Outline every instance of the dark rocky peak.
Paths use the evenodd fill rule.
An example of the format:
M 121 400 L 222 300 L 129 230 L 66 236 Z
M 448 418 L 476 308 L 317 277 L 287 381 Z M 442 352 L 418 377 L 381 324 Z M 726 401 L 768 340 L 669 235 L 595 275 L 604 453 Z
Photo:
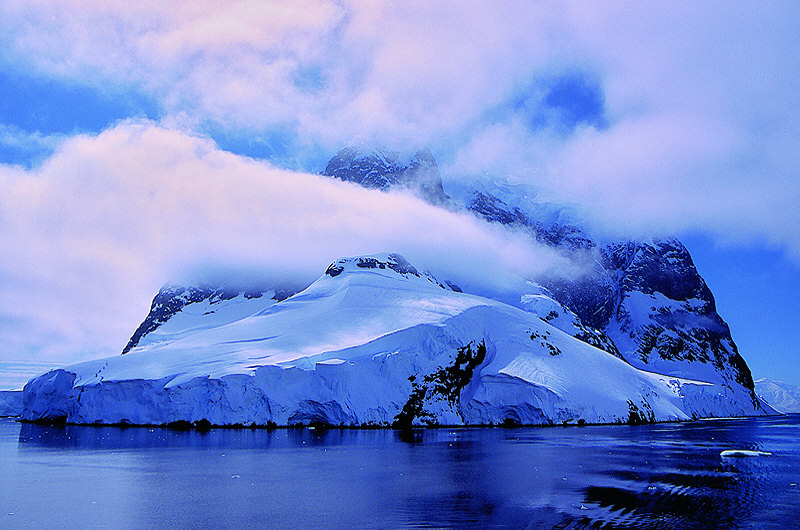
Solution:
M 370 150 L 355 144 L 347 144 L 328 163 L 322 174 L 345 181 L 357 183 L 366 188 L 386 191 L 393 188 L 407 189 L 432 204 L 441 204 L 447 201 L 448 197 L 444 192 L 438 166 L 431 152 L 427 149 L 420 150 L 410 155 L 379 148 Z
M 701 367 L 697 373 L 708 375 L 701 365 L 711 364 L 723 381 L 739 383 L 749 390 L 753 388 L 751 374 L 731 337 L 729 327 L 717 313 L 712 293 L 698 272 L 688 251 L 676 238 L 617 242 L 600 247 L 595 265 L 582 277 L 572 280 L 554 278 L 544 281 L 556 300 L 576 313 L 582 322 L 611 336 L 627 361 L 640 368 L 649 369 L 651 363 L 661 363 L 661 369 L 666 373 L 692 374 L 692 364 Z
M 600 246 L 592 253 L 586 254 L 593 261 L 585 269 L 585 275 L 569 280 L 557 277 L 542 279 L 543 283 L 551 290 L 558 301 L 573 310 L 585 324 L 603 330 L 615 314 L 622 298 L 635 291 L 648 295 L 659 293 L 672 300 L 682 302 L 695 299 L 703 302 L 702 306 L 694 306 L 693 311 L 700 314 L 717 316 L 713 295 L 696 269 L 688 251 L 676 238 L 642 241 L 622 241 Z
M 466 204 L 466 208 L 488 221 L 511 226 L 517 226 L 527 228 L 538 242 L 570 251 L 583 250 L 594 248 L 595 244 L 581 229 L 574 225 L 557 221 L 557 208 L 553 205 L 533 202 L 532 206 L 537 207 L 539 211 L 530 215 L 516 206 L 512 206 L 502 199 L 486 191 L 473 191 L 470 201 Z
M 149 312 L 145 319 L 134 332 L 122 352 L 123 355 L 135 348 L 144 337 L 158 328 L 189 305 L 208 302 L 209 306 L 217 305 L 241 296 L 248 301 L 266 296 L 275 301 L 281 301 L 296 293 L 298 289 L 280 289 L 255 284 L 240 286 L 203 284 L 198 286 L 167 285 L 161 288 L 154 298 Z
M 574 278 L 567 278 L 557 275 L 551 275 L 541 278 L 540 282 L 552 292 L 554 299 L 575 313 L 583 324 L 595 329 L 602 330 L 606 327 L 613 316 L 621 297 L 617 279 L 618 272 L 605 269 L 596 264 L 587 267 L 586 273 Z
M 670 299 L 681 301 L 696 299 L 705 302 L 704 312 L 715 312 L 715 305 L 713 295 L 698 272 L 688 251 L 682 243 L 673 237 L 668 239 L 655 239 L 645 242 L 628 242 L 620 244 L 610 245 L 603 249 L 608 268 L 615 265 L 624 272 L 621 282 L 622 288 L 628 292 L 638 291 L 648 295 L 658 292 Z
M 487 192 L 475 191 L 470 202 L 467 205 L 467 209 L 477 214 L 490 222 L 500 223 L 506 225 L 522 225 L 526 226 L 531 224 L 530 218 L 517 207 L 511 207 L 503 200 Z

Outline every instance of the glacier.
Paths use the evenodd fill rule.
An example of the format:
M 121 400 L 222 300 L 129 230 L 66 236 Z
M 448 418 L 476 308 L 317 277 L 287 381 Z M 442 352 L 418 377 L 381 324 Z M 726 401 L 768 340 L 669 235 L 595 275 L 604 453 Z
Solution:
M 732 380 L 709 381 L 643 370 L 612 353 L 572 336 L 573 319 L 546 320 L 555 308 L 568 312 L 542 288 L 520 308 L 493 299 L 465 293 L 408 263 L 400 254 L 383 254 L 336 259 L 310 286 L 288 297 L 233 293 L 186 302 L 161 323 L 141 336 L 126 353 L 53 370 L 30 380 L 23 390 L 22 420 L 96 424 L 162 425 L 179 423 L 222 426 L 325 425 L 340 426 L 505 425 L 623 423 L 690 420 L 694 418 L 765 414 L 773 411 L 754 397 L 752 390 Z

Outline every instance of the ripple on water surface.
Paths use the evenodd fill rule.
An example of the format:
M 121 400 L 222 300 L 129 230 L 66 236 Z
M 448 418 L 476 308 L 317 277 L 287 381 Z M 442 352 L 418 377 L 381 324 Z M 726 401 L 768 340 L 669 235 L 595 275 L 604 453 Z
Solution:
M 783 528 L 800 517 L 800 416 L 705 421 L 681 424 L 501 429 L 359 430 L 313 429 L 177 431 L 157 428 L 51 427 L 0 421 L 0 527 L 139 526 L 418 527 L 699 528 Z

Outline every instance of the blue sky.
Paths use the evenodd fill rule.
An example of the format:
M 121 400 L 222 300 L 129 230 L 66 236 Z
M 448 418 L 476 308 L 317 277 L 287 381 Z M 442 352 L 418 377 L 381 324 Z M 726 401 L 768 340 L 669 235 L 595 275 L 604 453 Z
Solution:
M 425 258 L 426 250 L 410 236 L 368 219 L 389 204 L 357 205 L 309 179 L 341 145 L 355 138 L 402 149 L 430 146 L 449 181 L 500 176 L 538 188 L 543 197 L 573 206 L 600 232 L 610 235 L 678 234 L 687 244 L 753 374 L 800 384 L 799 352 L 793 340 L 800 289 L 800 226 L 794 211 L 800 200 L 800 94 L 800 55 L 794 36 L 800 17 L 792 2 L 731 3 L 722 14 L 717 4 L 701 2 L 679 8 L 652 3 L 611 2 L 603 5 L 511 3 L 501 11 L 489 3 L 395 4 L 312 1 L 291 4 L 178 2 L 170 7 L 146 3 L 136 8 L 108 2 L 6 2 L 0 8 L 0 168 L 2 236 L 0 330 L 0 387 L 17 386 L 29 370 L 116 353 L 146 312 L 158 286 L 202 267 L 290 270 L 301 259 L 308 275 L 339 255 L 401 249 Z M 483 241 L 487 234 L 472 226 L 476 237 L 505 257 L 497 260 L 521 275 L 553 263 L 553 257 L 541 253 L 527 271 L 514 264 L 519 241 Z M 482 259 L 478 249 L 444 232 L 437 243 L 428 232 L 413 235 L 428 244 L 450 249 L 452 260 Z M 320 232 L 320 212 L 305 196 L 334 211 L 339 223 L 363 231 L 358 237 Z M 384 227 L 382 234 L 364 229 L 365 224 Z M 438 215 L 420 207 L 421 219 Z
M 718 311 L 731 328 L 732 336 L 740 351 L 747 361 L 755 378 L 765 377 L 774 380 L 800 384 L 800 367 L 798 349 L 795 345 L 795 315 L 800 307 L 800 269 L 797 263 L 788 259 L 783 251 L 759 245 L 721 247 L 706 235 L 690 234 L 681 239 L 690 251 L 696 266 L 714 294 Z

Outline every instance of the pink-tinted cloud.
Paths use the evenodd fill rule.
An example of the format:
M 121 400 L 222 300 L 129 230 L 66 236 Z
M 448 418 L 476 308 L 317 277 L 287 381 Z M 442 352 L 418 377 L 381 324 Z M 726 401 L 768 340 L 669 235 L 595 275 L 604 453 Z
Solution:
M 418 265 L 479 289 L 507 289 L 546 269 L 563 263 L 553 252 L 539 247 L 526 235 L 509 232 L 465 214 L 452 213 L 405 194 L 388 194 L 315 175 L 288 171 L 217 149 L 213 142 L 145 122 L 121 124 L 94 137 L 84 136 L 65 141 L 54 156 L 36 170 L 5 167 L 0 171 L 0 237 L 7 252 L 0 254 L 0 294 L 4 300 L 0 331 L 0 349 L 13 360 L 22 351 L 44 350 L 41 357 L 66 361 L 117 352 L 146 313 L 150 300 L 162 283 L 184 279 L 210 267 L 229 274 L 241 269 L 267 280 L 309 282 L 323 273 L 327 265 L 337 257 L 390 251 L 402 253 Z
M 51 2 L 9 1 L 0 6 L 7 62 L 23 63 L 46 75 L 60 76 L 101 87 L 110 84 L 135 86 L 156 98 L 169 113 L 165 120 L 189 127 L 210 120 L 225 128 L 253 132 L 278 129 L 297 136 L 297 145 L 316 145 L 332 151 L 356 136 L 401 146 L 431 144 L 448 154 L 443 169 L 451 177 L 489 173 L 525 179 L 543 188 L 544 193 L 580 206 L 610 231 L 635 231 L 704 229 L 726 238 L 733 232 L 779 244 L 800 256 L 799 226 L 784 217 L 784 207 L 800 199 L 797 158 L 792 156 L 800 128 L 800 96 L 795 88 L 800 79 L 800 52 L 794 41 L 799 13 L 792 2 L 718 4 L 704 1 L 682 6 L 636 2 L 505 3 L 421 2 L 306 2 Z M 580 130 L 566 137 L 531 128 L 514 111 L 499 115 L 492 111 L 537 80 L 565 71 L 586 72 L 598 80 L 604 99 L 608 128 Z

